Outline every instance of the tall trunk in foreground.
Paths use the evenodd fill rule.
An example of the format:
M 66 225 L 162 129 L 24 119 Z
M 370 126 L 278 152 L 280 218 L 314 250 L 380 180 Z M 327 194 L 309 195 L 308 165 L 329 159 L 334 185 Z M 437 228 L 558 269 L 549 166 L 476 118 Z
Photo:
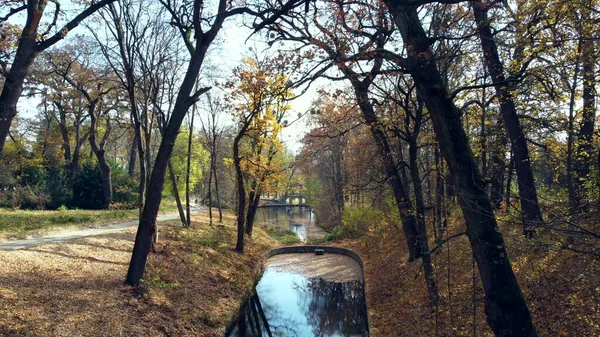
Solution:
M 488 323 L 496 336 L 506 337 L 510 336 L 519 337 L 537 336 L 530 314 L 511 266 L 504 243 L 503 237 L 498 228 L 491 203 L 487 195 L 484 182 L 468 142 L 468 138 L 462 125 L 459 110 L 454 104 L 438 69 L 430 47 L 430 43 L 419 18 L 416 6 L 407 5 L 402 1 L 385 0 L 408 50 L 407 62 L 415 67 L 409 69 L 430 114 L 441 152 L 457 185 L 458 199 L 466 223 L 467 233 L 482 282 L 485 294 L 485 308 Z
M 512 91 L 514 84 L 506 82 L 505 69 L 499 56 L 496 43 L 489 22 L 487 4 L 478 1 L 471 3 L 477 25 L 483 53 L 484 62 L 493 82 L 500 104 L 500 110 L 511 145 L 519 189 L 519 193 L 524 230 L 524 234 L 529 237 L 534 236 L 534 227 L 543 223 L 534 180 L 530 162 L 530 158 L 526 139 L 518 117 Z
M 219 4 L 219 10 L 211 29 L 205 32 L 195 32 L 196 50 L 191 56 L 186 73 L 180 87 L 168 125 L 166 126 L 147 187 L 147 192 L 143 209 L 140 219 L 127 276 L 127 285 L 138 285 L 144 273 L 147 259 L 152 243 L 152 239 L 156 230 L 156 221 L 162 197 L 166 171 L 181 124 L 188 110 L 199 98 L 204 93 L 211 88 L 202 88 L 192 94 L 195 85 L 208 48 L 216 36 L 225 18 L 225 1 L 221 0 Z

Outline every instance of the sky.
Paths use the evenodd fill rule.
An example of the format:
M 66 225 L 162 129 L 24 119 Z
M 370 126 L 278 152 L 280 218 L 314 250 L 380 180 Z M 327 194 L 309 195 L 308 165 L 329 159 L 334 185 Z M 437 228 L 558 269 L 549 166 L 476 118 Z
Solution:
M 251 30 L 241 24 L 240 20 L 235 19 L 227 21 L 217 37 L 217 42 L 213 51 L 210 56 L 210 62 L 222 72 L 224 77 L 230 76 L 233 68 L 240 64 L 242 58 L 248 54 L 250 48 L 255 48 L 259 50 L 263 50 L 267 48 L 267 44 L 261 43 L 259 35 L 249 38 Z M 289 151 L 295 154 L 299 153 L 302 145 L 301 141 L 303 137 L 308 130 L 307 121 L 308 116 L 298 119 L 298 114 L 303 114 L 310 109 L 312 103 L 316 97 L 315 88 L 310 88 L 307 93 L 291 102 L 292 109 L 289 113 L 288 121 L 298 120 L 289 126 L 283 129 L 282 135 L 282 139 Z M 18 106 L 20 116 L 27 118 L 31 118 L 35 117 L 37 111 L 37 107 L 41 100 L 37 97 L 32 98 L 24 98 L 20 99 Z M 23 25 L 25 20 L 25 15 L 16 15 L 9 20 L 10 23 Z M 87 34 L 85 25 L 79 25 L 69 36 L 77 34 Z M 61 2 L 63 11 L 67 12 L 67 17 L 72 18 L 75 13 L 66 4 Z M 60 41 L 57 47 L 65 43 L 65 41 Z M 58 24 L 60 27 L 64 22 Z
M 254 36 L 248 39 L 251 33 L 251 29 L 244 27 L 241 23 L 230 20 L 225 25 L 218 37 L 222 44 L 215 52 L 218 56 L 211 61 L 214 63 L 222 63 L 229 72 L 236 66 L 239 65 L 243 57 L 248 55 L 250 48 L 256 48 L 261 51 L 269 47 L 260 41 L 260 37 Z M 282 138 L 289 151 L 295 154 L 299 153 L 302 145 L 301 141 L 303 137 L 309 130 L 307 123 L 308 115 L 298 119 L 299 114 L 303 114 L 310 109 L 313 102 L 316 98 L 316 87 L 312 87 L 302 96 L 295 99 L 291 102 L 292 109 L 289 113 L 288 121 L 298 120 L 293 124 L 283 129 Z M 277 49 L 273 47 L 274 53 Z

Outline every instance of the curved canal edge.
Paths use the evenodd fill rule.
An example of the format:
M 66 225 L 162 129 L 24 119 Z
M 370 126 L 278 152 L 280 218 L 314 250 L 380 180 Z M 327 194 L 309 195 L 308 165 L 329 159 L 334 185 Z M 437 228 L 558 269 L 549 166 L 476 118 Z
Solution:
M 363 283 L 362 294 L 366 321 L 366 330 L 367 336 L 371 336 L 370 329 L 370 322 L 366 292 L 366 285 L 364 271 L 364 265 L 360 256 L 351 250 L 344 248 L 331 246 L 313 245 L 306 245 L 302 246 L 286 246 L 273 249 L 266 253 L 255 275 L 251 293 L 256 292 L 256 288 L 265 271 L 265 265 L 268 259 L 275 256 L 285 254 L 313 254 L 317 255 L 326 254 L 334 254 L 348 257 L 356 262 L 360 268 L 360 275 Z M 242 308 L 250 296 L 246 295 L 240 305 L 240 307 L 232 317 L 230 324 L 228 325 L 223 333 L 226 335 L 239 318 L 240 313 Z

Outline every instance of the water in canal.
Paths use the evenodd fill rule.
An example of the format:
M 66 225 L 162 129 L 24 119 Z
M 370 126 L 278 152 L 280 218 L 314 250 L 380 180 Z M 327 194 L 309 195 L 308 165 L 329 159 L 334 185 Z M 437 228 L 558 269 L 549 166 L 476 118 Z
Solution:
M 275 256 L 267 260 L 265 272 L 256 287 L 254 295 L 248 299 L 241 309 L 240 316 L 230 327 L 226 333 L 225 337 L 272 337 L 276 336 L 315 337 L 369 337 L 362 273 L 359 265 L 351 258 L 335 254 L 328 254 L 321 256 L 307 254 L 284 254 Z
M 275 206 L 258 207 L 255 220 L 255 224 L 259 226 L 268 226 L 277 229 L 288 229 L 293 232 L 299 237 L 301 241 L 306 242 L 308 237 L 315 231 L 323 231 L 318 227 L 316 225 L 316 216 L 309 207 L 303 206 L 295 206 L 277 205 Z

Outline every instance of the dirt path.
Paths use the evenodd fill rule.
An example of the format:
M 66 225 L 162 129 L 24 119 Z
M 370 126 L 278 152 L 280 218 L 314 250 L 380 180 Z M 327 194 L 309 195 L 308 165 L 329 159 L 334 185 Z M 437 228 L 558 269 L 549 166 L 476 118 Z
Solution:
M 29 236 L 24 239 L 0 241 L 0 251 L 16 250 L 38 245 L 53 243 L 74 239 L 104 234 L 112 232 L 137 226 L 139 222 L 138 220 L 137 220 L 103 226 L 95 228 L 72 229 L 53 232 L 38 236 Z M 157 218 L 157 222 L 166 221 L 176 219 L 179 217 L 178 213 L 169 213 L 171 214 L 159 215 Z M 192 207 L 192 214 L 195 214 L 202 209 L 199 207 Z

